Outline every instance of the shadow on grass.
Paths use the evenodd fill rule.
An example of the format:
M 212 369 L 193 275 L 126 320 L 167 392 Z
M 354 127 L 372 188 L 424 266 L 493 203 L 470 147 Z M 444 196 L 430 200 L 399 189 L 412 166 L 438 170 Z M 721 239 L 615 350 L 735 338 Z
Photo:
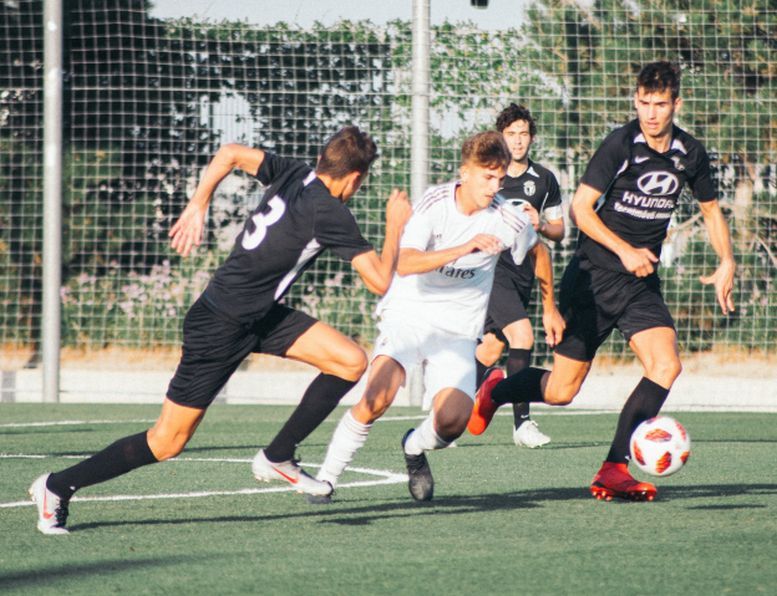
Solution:
M 335 501 L 329 505 L 311 505 L 308 511 L 249 516 L 236 516 L 190 517 L 183 519 L 154 519 L 99 522 L 79 524 L 71 526 L 72 531 L 121 526 L 181 525 L 195 523 L 238 523 L 267 522 L 311 519 L 320 523 L 353 526 L 368 525 L 376 521 L 422 515 L 455 515 L 541 508 L 544 503 L 567 501 L 593 501 L 586 487 L 562 487 L 500 493 L 441 497 L 429 502 L 419 503 L 407 498 L 386 500 L 355 506 L 348 501 L 339 502 Z M 734 484 L 730 485 L 707 485 L 688 487 L 673 487 L 661 489 L 655 503 L 638 506 L 658 506 L 662 502 L 750 495 L 777 495 L 777 484 Z M 758 508 L 762 505 L 711 504 L 707 505 L 693 505 L 689 504 L 689 509 L 709 509 Z M 602 505 L 611 506 L 618 504 L 631 505 L 631 501 L 616 501 Z
M 761 509 L 766 508 L 766 505 L 760 504 L 721 504 L 719 505 L 701 505 L 689 507 L 687 508 L 691 510 L 698 510 L 711 511 L 720 510 L 724 511 L 742 509 Z
M 191 562 L 193 558 L 207 558 L 189 555 L 184 556 L 174 555 L 175 556 L 131 559 L 110 559 L 81 564 L 66 563 L 59 565 L 37 567 L 24 571 L 5 573 L 0 573 L 0 585 L 3 589 L 20 588 L 33 588 L 37 585 L 44 585 L 48 587 L 55 585 L 58 581 L 82 578 L 89 575 L 107 576 L 116 573 L 122 573 L 129 570 L 163 566 L 172 566 L 187 562 Z M 212 558 L 208 555 L 208 559 Z

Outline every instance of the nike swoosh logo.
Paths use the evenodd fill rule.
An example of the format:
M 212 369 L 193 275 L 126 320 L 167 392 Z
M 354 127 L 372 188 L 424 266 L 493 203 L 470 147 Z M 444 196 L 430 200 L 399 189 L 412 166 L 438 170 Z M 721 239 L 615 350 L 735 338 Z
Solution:
M 634 159 L 634 163 L 637 164 L 642 163 L 650 159 L 648 158 L 650 157 L 641 156 L 643 157 L 635 157 Z
M 292 484 L 297 484 L 298 482 L 298 478 L 295 478 L 288 475 L 283 472 L 279 469 L 273 466 L 271 466 L 273 470 L 283 477 L 285 479 Z
M 47 492 L 44 488 L 43 510 L 43 518 L 47 520 L 50 519 L 54 517 L 54 512 L 50 513 L 48 512 L 47 505 Z

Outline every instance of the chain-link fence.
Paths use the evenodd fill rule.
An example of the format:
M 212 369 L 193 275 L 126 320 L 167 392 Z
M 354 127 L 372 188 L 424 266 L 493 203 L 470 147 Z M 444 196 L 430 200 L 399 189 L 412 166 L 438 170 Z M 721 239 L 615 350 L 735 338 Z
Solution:
M 179 344 L 183 314 L 229 250 L 244 216 L 262 194 L 255 180 L 236 174 L 225 180 L 213 201 L 205 242 L 194 257 L 181 260 L 169 249 L 166 232 L 182 209 L 210 157 L 222 142 L 239 142 L 314 161 L 324 139 L 344 124 L 354 123 L 372 132 L 382 153 L 365 187 L 351 203 L 366 237 L 381 245 L 384 200 L 393 186 L 409 187 L 411 120 L 411 24 L 399 21 L 380 26 L 362 22 L 308 28 L 154 19 L 141 1 L 108 3 L 74 0 L 65 4 L 64 230 L 62 304 L 62 345 L 96 349 L 112 346 L 142 349 Z M 682 65 L 684 104 L 677 123 L 702 140 L 713 158 L 720 198 L 730 223 L 739 269 L 736 315 L 721 317 L 712 290 L 699 285 L 698 276 L 713 271 L 716 260 L 689 194 L 676 212 L 663 258 L 664 293 L 675 317 L 683 349 L 700 351 L 720 348 L 769 351 L 777 346 L 777 6 L 767 0 L 686 2 L 605 0 L 578 4 L 546 0 L 535 3 L 515 27 L 492 32 L 453 24 L 433 27 L 431 53 L 430 183 L 455 178 L 461 139 L 470 133 L 493 126 L 496 115 L 510 100 L 527 104 L 538 121 L 539 134 L 531 156 L 556 172 L 568 202 L 590 156 L 606 133 L 632 117 L 633 81 L 642 64 L 665 57 Z M 0 343 L 4 353 L 36 351 L 40 335 L 41 292 L 43 23 L 41 2 L 0 2 Z M 295 286 L 287 300 L 369 345 L 374 335 L 373 300 L 347 264 L 323 257 Z M 574 228 L 553 250 L 559 273 L 574 247 Z M 616 336 L 605 352 L 620 356 L 624 346 Z

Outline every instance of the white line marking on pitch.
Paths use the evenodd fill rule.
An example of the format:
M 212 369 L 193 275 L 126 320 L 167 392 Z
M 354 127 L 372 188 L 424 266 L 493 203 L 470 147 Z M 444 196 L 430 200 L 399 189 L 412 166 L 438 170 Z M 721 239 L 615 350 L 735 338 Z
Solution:
M 153 424 L 157 419 L 112 419 L 110 420 L 62 420 L 56 421 L 34 422 L 4 423 L 0 424 L 0 428 L 50 427 L 59 426 L 94 425 L 127 424 Z M 590 415 L 612 413 L 611 411 L 597 410 L 579 410 L 573 409 L 544 411 L 541 409 L 533 414 L 538 416 L 563 414 Z M 409 415 L 385 416 L 377 420 L 386 422 L 424 420 L 427 417 L 428 413 L 424 413 L 417 415 Z M 512 416 L 512 412 L 505 410 L 494 414 L 497 416 Z
M 46 427 L 51 426 L 65 426 L 74 425 L 97 424 L 112 424 L 135 423 L 152 423 L 156 421 L 152 419 L 142 419 L 120 420 L 115 419 L 113 420 L 66 420 L 42 422 L 8 423 L 0 424 L 0 428 Z
M 95 502 L 118 501 L 155 500 L 186 498 L 198 498 L 218 496 L 231 496 L 291 492 L 295 491 L 294 487 L 286 486 L 268 488 L 250 488 L 227 491 L 200 491 L 184 493 L 168 493 L 149 495 L 123 495 L 84 497 L 74 496 L 70 502 Z M 354 481 L 338 485 L 337 489 L 376 486 L 403 483 L 407 481 L 407 475 L 393 472 L 388 470 L 380 470 L 368 468 L 354 467 L 350 471 L 367 475 L 378 476 L 378 480 L 370 480 Z M 173 458 L 169 462 L 204 462 L 249 464 L 252 460 L 243 458 Z M 24 454 L 0 454 L 0 458 L 11 459 L 43 459 L 51 456 Z M 34 506 L 30 500 L 0 503 L 0 509 Z M 57 456 L 58 458 L 73 459 L 82 459 L 84 456 Z M 320 464 L 302 463 L 303 466 L 319 468 Z

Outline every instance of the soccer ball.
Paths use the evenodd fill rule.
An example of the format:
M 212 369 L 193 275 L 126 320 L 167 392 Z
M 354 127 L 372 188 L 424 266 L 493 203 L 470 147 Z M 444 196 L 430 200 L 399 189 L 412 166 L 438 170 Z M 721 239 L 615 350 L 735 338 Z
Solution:
M 632 434 L 630 441 L 630 447 L 631 459 L 637 466 L 642 471 L 655 476 L 668 476 L 678 471 L 689 459 L 691 442 L 689 435 L 681 424 L 669 416 L 657 416 L 641 423 Z

